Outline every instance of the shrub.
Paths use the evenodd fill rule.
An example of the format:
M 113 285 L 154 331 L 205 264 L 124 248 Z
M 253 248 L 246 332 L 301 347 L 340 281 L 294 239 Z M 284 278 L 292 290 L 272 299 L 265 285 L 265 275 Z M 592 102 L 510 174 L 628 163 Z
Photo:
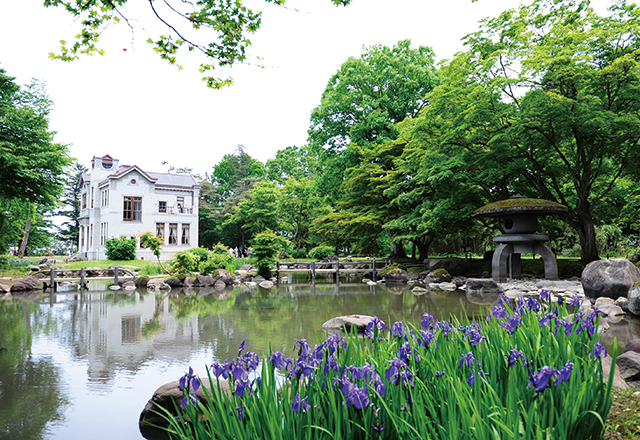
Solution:
M 303 259 L 307 258 L 307 253 L 305 249 L 303 248 L 295 250 L 291 253 L 292 258 L 297 259 Z
M 110 238 L 105 241 L 106 253 L 107 259 L 115 261 L 130 260 L 134 260 L 136 257 L 136 250 L 137 244 L 135 238 L 119 237 L 121 238 Z
M 326 259 L 329 255 L 333 255 L 335 253 L 335 249 L 333 247 L 329 246 L 317 246 L 310 251 L 309 254 L 310 257 L 319 261 Z
M 271 276 L 271 268 L 275 265 L 276 261 L 275 257 L 287 244 L 287 239 L 270 230 L 265 231 L 256 235 L 252 241 L 253 254 L 257 259 L 255 266 L 256 266 L 259 275 L 268 278 Z
M 187 251 L 193 254 L 198 258 L 199 262 L 202 262 L 207 260 L 211 252 L 206 249 L 202 247 L 197 247 L 199 248 L 192 248 Z
M 188 250 L 184 250 L 176 253 L 171 261 L 171 266 L 172 272 L 181 273 L 190 273 L 198 270 L 199 260 L 198 256 Z
M 226 266 L 236 259 L 228 253 L 216 253 L 210 252 L 207 260 L 203 261 L 199 264 L 198 269 L 201 274 L 209 274 L 218 269 L 226 269 Z
M 9 262 L 10 256 L 7 254 L 0 254 L 0 269 L 8 269 L 9 267 Z

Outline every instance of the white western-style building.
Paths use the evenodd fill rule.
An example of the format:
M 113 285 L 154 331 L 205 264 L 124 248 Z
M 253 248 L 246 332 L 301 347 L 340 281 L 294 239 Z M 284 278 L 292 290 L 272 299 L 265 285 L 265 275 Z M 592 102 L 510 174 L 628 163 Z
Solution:
M 80 225 L 78 249 L 80 254 L 88 260 L 106 259 L 105 248 L 105 241 L 109 238 L 119 237 L 136 238 L 138 243 L 137 257 L 147 259 L 156 259 L 150 251 L 139 246 L 139 237 L 148 230 L 164 239 L 161 260 L 170 260 L 177 251 L 198 246 L 198 214 L 199 186 L 192 175 L 149 172 L 144 171 L 137 166 L 120 165 L 118 160 L 107 155 L 102 157 L 93 156 L 90 173 L 81 176 Z

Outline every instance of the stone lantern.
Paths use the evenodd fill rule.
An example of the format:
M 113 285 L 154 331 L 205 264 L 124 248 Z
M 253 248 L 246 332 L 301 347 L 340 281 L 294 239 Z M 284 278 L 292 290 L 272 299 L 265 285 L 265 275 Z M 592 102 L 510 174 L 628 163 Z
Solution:
M 516 279 L 521 277 L 520 255 L 526 253 L 538 254 L 543 258 L 546 279 L 558 279 L 557 262 L 554 253 L 543 243 L 549 240 L 549 236 L 535 233 L 539 227 L 538 216 L 558 214 L 568 211 L 565 206 L 548 200 L 527 198 L 520 196 L 516 196 L 509 199 L 496 202 L 486 205 L 476 210 L 474 215 L 488 217 L 502 217 L 504 235 L 499 235 L 493 238 L 494 242 L 500 243 L 493 256 L 492 263 L 492 278 L 497 282 L 503 282 L 507 280 L 507 266 L 509 270 L 510 278 Z

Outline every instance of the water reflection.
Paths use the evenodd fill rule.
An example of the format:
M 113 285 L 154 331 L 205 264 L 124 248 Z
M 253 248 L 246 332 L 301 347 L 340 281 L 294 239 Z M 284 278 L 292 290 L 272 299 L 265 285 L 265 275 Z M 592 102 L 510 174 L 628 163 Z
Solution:
M 320 336 L 322 323 L 336 316 L 359 313 L 378 316 L 389 324 L 400 319 L 417 324 L 425 311 L 444 320 L 451 315 L 481 319 L 498 297 L 468 297 L 463 291 L 431 292 L 418 296 L 412 294 L 407 285 L 372 286 L 356 281 L 303 283 L 292 280 L 271 289 L 241 286 L 236 288 L 176 289 L 169 292 L 153 292 L 141 289 L 131 292 L 107 290 L 107 284 L 92 283 L 89 290 L 76 291 L 74 287 L 45 296 L 33 295 L 25 299 L 0 303 L 0 351 L 0 438 L 41 439 L 64 439 L 78 437 L 97 439 L 142 439 L 137 426 L 138 414 L 156 387 L 179 377 L 191 365 L 202 375 L 205 364 L 234 357 L 241 342 L 245 339 L 247 348 L 263 356 L 271 349 L 291 354 L 296 339 L 306 338 L 313 343 Z M 610 334 L 626 340 L 640 337 L 640 323 L 623 321 L 612 327 Z M 36 404 L 34 396 L 38 396 L 37 416 L 24 408 Z M 96 418 L 96 411 L 110 416 Z

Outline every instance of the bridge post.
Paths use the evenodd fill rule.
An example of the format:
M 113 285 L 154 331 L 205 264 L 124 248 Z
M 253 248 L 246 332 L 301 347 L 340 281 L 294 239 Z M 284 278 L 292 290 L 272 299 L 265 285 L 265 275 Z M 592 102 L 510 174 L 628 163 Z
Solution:
M 335 276 L 335 282 L 338 283 L 339 281 L 339 261 L 335 262 L 336 267 Z
M 80 270 L 80 284 L 81 288 L 86 288 L 85 273 L 85 267 L 82 267 Z
M 54 293 L 56 291 L 55 274 L 55 268 L 53 267 L 51 267 L 50 272 L 50 287 Z
M 118 267 L 114 267 L 114 284 L 118 284 Z
M 276 261 L 276 276 L 278 283 L 280 279 L 279 272 L 279 268 L 280 264 L 279 261 Z
M 313 261 L 309 264 L 311 264 L 311 272 L 312 280 L 315 280 L 315 261 Z
M 376 281 L 376 261 L 375 259 L 371 261 L 372 275 L 372 280 L 375 281 Z

